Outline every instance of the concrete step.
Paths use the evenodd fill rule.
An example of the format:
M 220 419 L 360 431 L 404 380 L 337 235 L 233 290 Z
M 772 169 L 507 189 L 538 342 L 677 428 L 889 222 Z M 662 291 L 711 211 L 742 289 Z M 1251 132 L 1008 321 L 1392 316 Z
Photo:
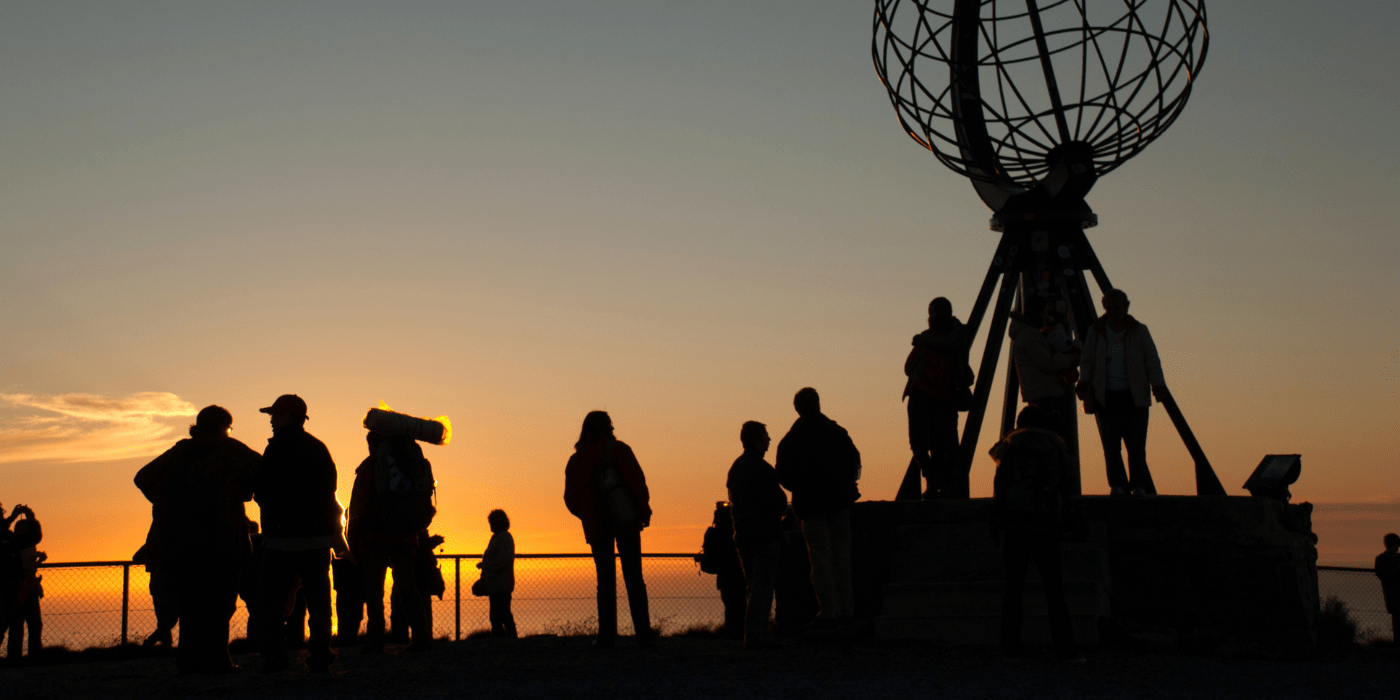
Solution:
M 1000 620 L 999 616 L 918 617 L 881 616 L 875 620 L 874 633 L 876 638 L 882 640 L 928 640 L 950 645 L 994 645 L 1000 642 Z M 1048 617 L 1027 614 L 1023 619 L 1021 635 L 1024 644 L 1027 648 L 1052 644 Z M 1076 646 L 1080 649 L 1096 648 L 1099 644 L 1097 617 L 1089 615 L 1071 615 L 1071 626 Z
M 890 556 L 891 569 L 889 581 L 896 583 L 983 581 L 998 581 L 1004 578 L 1003 556 L 1001 550 L 946 550 L 937 552 L 897 552 Z M 1102 580 L 1107 578 L 1107 557 L 1103 550 L 1077 545 L 1066 545 L 1061 548 L 1062 573 L 1064 579 Z M 1028 573 L 1028 580 L 1040 580 L 1037 569 L 1032 563 Z
M 941 551 L 977 549 L 1000 549 L 994 538 L 990 524 L 985 521 L 952 523 L 907 523 L 897 527 L 895 551 Z M 1087 541 L 1083 543 L 1061 543 L 1062 548 L 1073 546 L 1106 548 L 1107 538 L 1104 524 L 1091 524 Z
M 902 617 L 953 617 L 969 615 L 999 615 L 1002 603 L 1003 585 L 1002 580 L 941 583 L 902 583 L 886 584 L 881 614 Z M 1109 609 L 1107 592 L 1101 582 L 1086 580 L 1068 580 L 1064 584 L 1066 602 L 1072 615 L 1108 615 Z M 1024 614 L 1044 615 L 1047 610 L 1043 588 L 1040 583 L 1027 581 L 1022 597 Z

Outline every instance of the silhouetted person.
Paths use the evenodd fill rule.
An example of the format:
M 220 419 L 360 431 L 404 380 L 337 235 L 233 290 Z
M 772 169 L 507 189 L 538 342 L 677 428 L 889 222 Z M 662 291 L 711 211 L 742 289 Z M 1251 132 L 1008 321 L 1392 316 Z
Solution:
M 289 602 L 298 577 L 306 602 L 310 628 L 307 665 L 314 672 L 326 672 L 336 656 L 330 651 L 331 623 L 331 600 L 329 574 L 331 551 L 344 552 L 346 547 L 341 527 L 342 509 L 336 498 L 337 469 L 327 447 L 303 428 L 308 416 L 306 401 L 293 394 L 279 396 L 272 405 L 259 410 L 269 415 L 273 433 L 265 449 L 255 485 L 255 499 L 260 507 L 264 544 L 261 585 L 263 627 L 257 634 L 265 672 L 274 672 L 289 666 L 286 626 Z
M 331 561 L 337 620 L 337 630 L 334 643 L 338 647 L 345 647 L 357 644 L 359 631 L 364 618 L 365 600 L 365 590 L 363 569 L 346 557 L 336 557 Z
M 183 673 L 217 673 L 237 670 L 228 653 L 229 622 L 236 609 L 240 570 L 250 546 L 244 503 L 249 500 L 260 455 L 229 435 L 233 416 L 219 405 L 202 408 L 190 430 L 191 438 L 181 441 L 138 471 L 134 482 L 152 504 L 152 523 L 145 550 L 148 567 L 173 569 L 180 593 L 178 613 L 181 630 L 176 662 Z
M 861 471 L 860 454 L 846 430 L 822 413 L 818 393 L 810 387 L 797 391 L 793 403 L 799 417 L 779 444 L 776 461 L 776 471 L 781 485 L 792 493 L 792 504 L 801 526 L 811 563 L 812 584 L 820 605 L 820 613 L 815 625 L 819 629 L 852 623 L 854 619 L 854 599 L 852 585 L 850 507 L 860 496 L 857 486 Z
M 148 575 L 148 591 L 151 595 L 156 621 L 156 628 L 142 643 L 143 647 L 151 648 L 162 644 L 168 648 L 174 646 L 172 632 L 179 619 L 179 588 L 178 576 L 174 569 L 168 568 L 152 569 L 146 558 L 146 546 L 144 543 L 132 557 L 132 562 L 144 566 Z
M 958 446 L 958 412 L 968 408 L 958 404 L 958 395 L 973 381 L 968 368 L 969 341 L 962 323 L 953 316 L 951 302 L 941 296 L 929 303 L 928 329 L 913 337 L 913 347 L 906 360 L 904 371 L 908 378 L 904 391 L 907 402 L 909 440 L 914 458 L 927 483 L 924 499 L 950 495 L 943 491 L 951 485 L 949 470 L 953 465 Z
M 16 606 L 24 571 L 22 552 L 38 544 L 42 538 L 42 530 L 34 516 L 33 511 L 23 504 L 16 504 L 8 516 L 4 515 L 3 507 L 0 507 L 0 642 L 9 629 L 12 618 L 16 611 Z M 35 523 L 35 528 L 31 530 L 26 529 L 22 532 L 13 531 L 10 525 L 22 516 Z
M 510 523 L 508 515 L 502 510 L 496 509 L 488 513 L 488 525 L 493 534 L 483 554 L 482 559 L 476 566 L 481 570 L 481 580 L 489 601 L 489 617 L 492 637 L 503 638 L 517 638 L 518 634 L 512 611 L 512 595 L 515 585 L 514 567 L 515 545 L 513 537 L 509 531 Z
M 994 522 L 1003 538 L 1004 584 L 1001 618 L 1001 648 L 1006 657 L 1014 659 L 1022 656 L 1021 628 L 1023 615 L 1022 604 L 1025 580 L 1029 562 L 1034 560 L 1043 585 L 1056 652 L 1059 659 L 1070 660 L 1076 657 L 1068 609 L 1064 594 L 1058 537 L 1066 502 L 1062 478 L 1068 459 L 1068 454 L 1061 439 L 1049 430 L 1023 427 L 1013 431 L 991 448 L 990 453 L 997 465 L 994 481 Z
M 37 572 L 37 565 L 47 559 L 47 555 L 37 550 L 34 544 L 42 539 L 42 531 L 39 523 L 29 510 L 27 517 L 13 524 L 14 537 L 20 542 L 31 543 L 18 551 L 20 577 L 9 622 L 9 643 L 7 658 L 11 663 L 18 662 L 21 657 L 21 646 L 26 625 L 28 626 L 28 653 L 32 658 L 42 650 L 42 617 L 40 600 L 43 596 L 42 579 Z
M 433 632 L 427 625 L 427 612 L 419 595 L 415 554 L 418 548 L 420 531 L 430 523 L 434 512 L 415 509 L 409 492 L 394 489 L 396 485 L 406 485 L 418 479 L 432 480 L 431 467 L 413 437 L 391 436 L 370 432 L 367 441 L 370 453 L 357 469 L 350 506 L 349 530 L 352 547 L 364 573 L 367 618 L 363 648 L 368 653 L 382 652 L 385 638 L 384 581 L 386 570 L 392 569 L 395 584 L 416 593 L 402 597 L 399 604 L 406 614 L 411 634 L 410 650 L 419 651 L 429 649 Z
M 723 638 L 742 639 L 744 635 L 744 622 L 747 603 L 747 589 L 744 578 L 744 570 L 734 538 L 734 528 L 729 501 L 718 501 L 713 514 L 711 526 L 706 529 L 702 546 L 702 554 L 699 558 L 702 572 L 714 574 L 724 611 L 723 623 L 719 633 Z
M 1145 448 L 1148 429 L 1149 408 L 1153 395 L 1162 401 L 1169 396 L 1157 350 L 1147 327 L 1128 314 L 1129 300 L 1123 291 L 1115 289 L 1105 293 L 1102 299 L 1105 313 L 1091 325 L 1086 335 L 1080 367 L 1081 376 L 1075 393 L 1085 401 L 1086 411 L 1095 415 L 1104 451 L 1107 476 L 1112 495 L 1151 495 L 1157 492 L 1147 465 Z M 1127 450 L 1129 471 L 1125 471 L 1121 447 Z
M 1081 353 L 1071 345 L 1059 351 L 1053 348 L 1047 334 L 1057 327 L 1050 309 L 1042 307 L 1023 315 L 1012 316 L 1008 332 L 1011 342 L 1011 353 L 1015 366 L 1023 400 L 1038 410 L 1045 425 L 1036 426 L 1053 431 L 1069 444 L 1070 434 L 1075 429 L 1073 381 L 1066 382 L 1066 372 L 1073 372 Z
M 630 447 L 614 437 L 613 426 L 607 412 L 593 411 L 585 417 L 579 439 L 566 467 L 564 500 L 569 511 L 581 520 L 586 540 L 592 551 L 597 577 L 598 634 L 594 644 L 599 647 L 613 647 L 617 634 L 617 605 L 615 544 L 627 592 L 636 640 L 640 647 L 654 645 L 646 587 L 642 572 L 640 533 L 650 522 L 652 513 L 644 474 Z
M 433 618 L 432 597 L 437 596 L 441 601 L 445 593 L 445 584 L 434 550 L 446 540 L 442 535 L 430 535 L 426 528 L 418 533 L 418 544 L 414 554 L 414 560 L 416 587 L 410 591 L 396 579 L 392 586 L 390 596 L 390 633 L 387 639 L 392 642 L 409 643 L 409 617 L 406 612 L 411 605 L 415 605 L 424 612 L 424 629 L 433 630 Z M 416 597 L 416 603 L 411 604 L 404 598 L 409 595 Z
M 772 441 L 764 424 L 750 421 L 741 426 L 740 436 L 743 452 L 735 461 L 728 472 L 726 484 L 731 508 L 735 544 L 741 557 L 747 592 L 744 632 L 744 647 L 748 649 L 764 649 L 777 647 L 769 634 L 769 619 L 777 578 L 783 537 L 782 518 L 787 506 L 787 498 L 779 483 L 776 471 L 764 458 Z
M 1386 609 L 1391 618 L 1392 626 L 1392 643 L 1400 645 L 1400 535 L 1391 533 L 1384 536 L 1383 541 L 1386 550 L 1375 558 L 1375 572 L 1381 583 Z

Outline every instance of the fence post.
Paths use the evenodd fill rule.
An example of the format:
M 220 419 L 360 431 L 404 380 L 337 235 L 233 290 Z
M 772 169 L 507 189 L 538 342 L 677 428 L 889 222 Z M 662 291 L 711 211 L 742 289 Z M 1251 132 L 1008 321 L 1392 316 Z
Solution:
M 129 597 L 129 583 L 130 563 L 123 563 L 123 582 L 121 612 L 121 645 L 125 646 L 128 642 Z
M 459 642 L 461 638 L 461 634 L 460 585 L 460 555 L 454 558 L 454 582 L 455 592 L 454 596 L 455 618 L 455 629 L 454 640 Z

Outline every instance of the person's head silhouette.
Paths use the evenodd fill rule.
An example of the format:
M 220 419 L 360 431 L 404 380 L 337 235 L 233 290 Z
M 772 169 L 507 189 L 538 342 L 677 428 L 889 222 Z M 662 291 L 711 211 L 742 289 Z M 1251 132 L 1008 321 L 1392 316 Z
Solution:
M 740 439 L 745 452 L 753 452 L 761 455 L 766 453 L 771 443 L 771 439 L 766 429 L 766 424 L 754 421 L 748 421 L 741 426 Z
M 799 416 L 811 416 L 821 414 L 820 401 L 819 395 L 815 389 L 810 387 L 805 387 L 797 392 L 794 398 L 794 407 Z
M 591 411 L 584 419 L 579 440 L 575 445 L 576 449 L 586 444 L 612 438 L 614 429 L 609 414 L 604 411 Z
M 219 405 L 210 405 L 201 410 L 196 417 L 196 422 L 189 427 L 189 434 L 193 437 L 213 437 L 226 436 L 229 432 L 233 421 L 231 413 Z

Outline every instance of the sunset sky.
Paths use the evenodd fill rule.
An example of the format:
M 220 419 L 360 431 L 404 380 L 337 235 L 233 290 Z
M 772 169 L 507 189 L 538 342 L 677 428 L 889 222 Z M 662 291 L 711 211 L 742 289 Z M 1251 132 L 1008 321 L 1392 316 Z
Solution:
M 706 2 L 6 2 L 0 12 L 0 503 L 29 503 L 42 519 L 52 561 L 127 559 L 144 540 L 150 507 L 130 480 L 141 465 L 183 436 L 197 409 L 216 402 L 234 413 L 233 435 L 261 451 L 271 430 L 257 409 L 290 392 L 310 403 L 309 431 L 326 441 L 339 465 L 342 503 L 365 450 L 360 418 L 381 400 L 402 412 L 453 419 L 453 444 L 425 448 L 439 480 L 439 531 L 452 552 L 481 552 L 489 509 L 507 509 L 520 552 L 585 552 L 580 527 L 562 506 L 563 469 L 586 411 L 605 408 L 646 471 L 656 513 L 645 551 L 697 551 L 745 420 L 765 421 L 777 440 L 793 422 L 792 393 L 810 384 L 863 451 L 865 499 L 892 499 L 908 461 L 901 365 L 931 297 L 947 296 L 965 319 L 997 241 L 975 192 L 902 133 L 870 59 L 870 1 Z M 1236 0 L 1209 4 L 1210 55 L 1186 110 L 1166 135 L 1097 185 L 1087 199 L 1102 220 L 1089 239 L 1161 349 L 1167 380 L 1230 494 L 1268 452 L 1304 455 L 1294 501 L 1313 501 L 1322 563 L 1369 562 L 1385 532 L 1400 531 L 1400 332 L 1395 201 L 1400 93 L 1391 44 L 1400 27 L 1400 3 Z M 1148 458 L 1161 493 L 1195 493 L 1191 461 L 1160 408 L 1153 408 Z M 1086 493 L 1108 492 L 1092 422 L 1081 420 Z M 990 418 L 972 477 L 974 495 L 991 495 Z

